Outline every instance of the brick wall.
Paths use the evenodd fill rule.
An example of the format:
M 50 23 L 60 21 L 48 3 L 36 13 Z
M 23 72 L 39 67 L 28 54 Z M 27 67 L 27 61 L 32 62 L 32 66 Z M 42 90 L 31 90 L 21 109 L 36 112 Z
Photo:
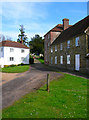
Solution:
M 57 52 L 55 52 L 55 45 L 51 46 L 53 47 L 53 53 L 50 52 L 51 47 L 50 47 L 49 52 L 50 62 L 49 60 L 49 65 L 57 66 L 59 68 L 71 70 L 75 70 L 75 56 L 76 54 L 80 54 L 80 69 L 79 71 L 84 73 L 85 72 L 88 70 L 89 70 L 89 65 L 88 67 L 89 61 L 89 59 L 86 59 L 86 55 L 89 49 L 88 50 L 87 39 L 86 34 L 80 34 L 82 35 L 78 35 L 73 38 L 70 39 L 70 48 L 67 48 L 67 41 L 64 41 L 63 44 L 63 50 L 60 50 L 60 44 L 61 44 L 60 42 L 57 46 Z M 79 37 L 80 41 L 79 39 L 79 45 L 77 48 L 75 45 L 75 38 L 78 37 Z M 70 55 L 70 64 L 67 64 L 67 55 Z M 63 56 L 63 64 L 60 64 L 60 56 Z M 55 56 L 57 56 L 57 65 L 55 65 Z M 51 64 L 51 55 L 53 58 L 53 64 Z

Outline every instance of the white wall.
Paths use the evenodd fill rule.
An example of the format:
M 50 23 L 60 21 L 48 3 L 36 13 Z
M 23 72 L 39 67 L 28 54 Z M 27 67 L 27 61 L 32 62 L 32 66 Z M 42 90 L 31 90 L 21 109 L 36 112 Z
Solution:
M 23 48 L 9 47 L 3 47 L 3 51 L 4 50 L 3 54 L 1 53 L 2 56 L 0 56 L 0 65 L 5 65 L 18 64 L 24 63 L 25 64 L 29 64 L 29 49 L 27 49 Z M 10 61 L 10 57 L 14 57 L 14 61 Z M 10 52 L 10 48 L 13 48 L 15 50 L 12 52 Z M 26 58 L 25 59 L 25 60 L 22 61 L 21 58 L 22 57 Z M 24 51 L 22 54 L 21 51 L 23 49 Z

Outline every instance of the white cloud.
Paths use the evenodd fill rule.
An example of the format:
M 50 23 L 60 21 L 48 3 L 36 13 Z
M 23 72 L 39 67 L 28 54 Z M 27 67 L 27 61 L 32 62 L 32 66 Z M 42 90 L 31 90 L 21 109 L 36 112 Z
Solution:
M 6 3 L 2 3 L 2 14 L 5 18 L 11 20 L 9 19 L 14 19 L 16 22 L 16 20 L 31 19 L 43 18 L 44 19 L 46 14 L 44 14 L 46 13 L 42 11 L 41 13 L 41 10 L 36 7 L 36 3 L 28 2 L 30 3 L 26 2 L 20 2 L 22 3 L 14 2 L 9 3 L 11 2 L 8 3 L 7 1 Z

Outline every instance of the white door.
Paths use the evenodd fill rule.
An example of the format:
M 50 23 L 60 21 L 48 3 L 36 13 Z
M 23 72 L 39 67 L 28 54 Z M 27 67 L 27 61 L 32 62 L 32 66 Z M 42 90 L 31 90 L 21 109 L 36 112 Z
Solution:
M 81 55 L 77 54 L 75 56 L 75 70 L 79 71 L 80 65 L 80 56 Z

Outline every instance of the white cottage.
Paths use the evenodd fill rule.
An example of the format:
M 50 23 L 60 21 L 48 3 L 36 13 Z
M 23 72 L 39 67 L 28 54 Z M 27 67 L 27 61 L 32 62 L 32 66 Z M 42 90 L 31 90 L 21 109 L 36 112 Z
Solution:
M 0 42 L 0 65 L 3 69 L 4 65 L 10 65 L 15 64 L 15 65 L 23 63 L 25 64 L 29 64 L 29 48 L 27 46 L 23 45 L 20 43 L 13 41 L 7 41 L 9 40 Z

